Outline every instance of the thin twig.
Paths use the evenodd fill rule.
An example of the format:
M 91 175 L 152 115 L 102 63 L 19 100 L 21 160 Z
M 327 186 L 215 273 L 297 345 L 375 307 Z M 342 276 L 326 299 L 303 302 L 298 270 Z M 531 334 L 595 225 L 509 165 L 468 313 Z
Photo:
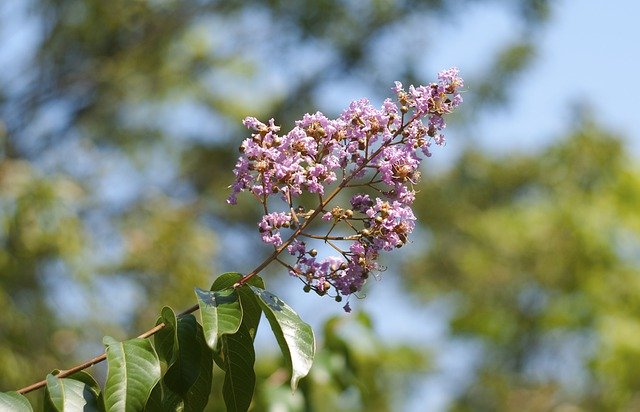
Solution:
M 59 378 L 65 378 L 75 373 L 88 368 L 105 360 L 106 358 L 106 352 L 69 369 L 62 371 L 55 376 Z M 21 394 L 25 394 L 43 387 L 46 385 L 46 380 L 43 380 L 18 390 L 17 392 Z M 164 328 L 165 324 L 161 323 L 139 335 L 138 338 L 148 338 Z M 199 309 L 199 305 L 197 304 L 178 314 L 178 317 L 180 317 L 193 312 Z
M 343 177 L 342 181 L 339 185 L 305 220 L 283 244 L 275 249 L 274 252 L 252 271 L 237 282 L 233 287 L 239 287 L 261 271 L 279 256 L 307 227 L 314 218 L 323 211 L 328 204 L 334 199 L 341 190 L 348 186 L 349 182 L 361 171 L 367 166 L 369 161 L 373 159 L 387 146 L 383 144 L 377 150 L 372 153 L 370 157 L 366 157 L 366 161 L 347 176 Z M 103 361 L 106 359 L 106 352 L 69 369 L 62 371 L 55 376 L 61 378 L 66 377 Z M 17 390 L 18 393 L 24 394 L 46 386 L 46 380 L 41 381 Z M 148 338 L 164 328 L 164 323 L 160 323 L 137 337 L 140 338 Z M 400 134 L 406 126 L 416 120 L 418 116 L 414 114 L 410 120 L 399 128 L 393 135 L 392 140 Z M 199 305 L 197 304 L 189 308 L 178 314 L 178 316 L 183 316 L 199 309 Z M 404 113 L 402 119 L 404 121 Z

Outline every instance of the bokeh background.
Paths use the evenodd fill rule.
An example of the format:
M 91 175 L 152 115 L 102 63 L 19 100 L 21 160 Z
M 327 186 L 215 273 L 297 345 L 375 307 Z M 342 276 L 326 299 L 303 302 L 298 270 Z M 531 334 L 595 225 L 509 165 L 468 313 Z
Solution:
M 395 80 L 416 84 L 430 82 L 442 68 L 458 65 L 466 81 L 465 102 L 447 128 L 448 143 L 426 162 L 416 208 L 420 224 L 412 243 L 384 262 L 389 269 L 367 287 L 366 299 L 352 301 L 353 314 L 344 314 L 336 302 L 307 295 L 278 268 L 264 274 L 270 287 L 315 326 L 320 351 L 312 372 L 295 395 L 291 395 L 276 344 L 266 333 L 258 339 L 258 384 L 253 411 L 631 411 L 640 409 L 640 154 L 640 116 L 636 115 L 640 66 L 638 6 L 632 1 L 460 0 L 264 1 L 162 0 L 2 0 L 0 8 L 0 391 L 14 390 L 43 378 L 51 369 L 67 367 L 101 352 L 101 336 L 133 337 L 153 324 L 164 304 L 181 311 L 194 303 L 193 286 L 208 287 L 219 272 L 251 270 L 270 250 L 259 243 L 255 224 L 260 212 L 247 196 L 234 208 L 225 203 L 239 143 L 247 135 L 240 122 L 247 114 L 266 120 L 274 116 L 285 131 L 305 112 L 318 110 L 335 117 L 351 100 L 365 96 L 380 104 Z M 219 380 L 215 376 L 209 411 L 223 410 Z M 103 366 L 91 371 L 103 376 Z

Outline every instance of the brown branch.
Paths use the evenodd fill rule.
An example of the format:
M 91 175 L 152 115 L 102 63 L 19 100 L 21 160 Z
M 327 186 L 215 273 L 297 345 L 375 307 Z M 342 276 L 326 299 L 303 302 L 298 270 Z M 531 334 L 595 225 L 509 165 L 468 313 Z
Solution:
M 106 352 L 91 359 L 73 367 L 67 370 L 63 370 L 55 376 L 59 378 L 64 378 L 103 361 L 106 359 Z M 46 385 L 46 379 L 17 390 L 18 393 L 25 394 L 43 387 Z M 138 338 L 148 338 L 164 328 L 165 324 L 161 323 L 139 335 Z M 183 316 L 199 309 L 199 305 L 197 304 L 189 308 L 178 314 L 178 316 Z
M 394 134 L 387 144 L 382 145 L 367 158 L 365 162 L 345 177 L 339 185 L 306 219 L 291 236 L 266 259 L 252 271 L 237 282 L 233 287 L 239 287 L 261 271 L 273 261 L 277 259 L 280 253 L 286 249 L 308 226 L 313 219 L 324 210 L 327 205 L 334 199 L 341 190 L 348 186 L 348 183 L 373 159 L 396 137 L 411 123 L 419 117 L 415 114 L 407 123 L 402 125 Z M 106 352 L 70 369 L 62 371 L 56 375 L 59 378 L 63 378 L 101 362 L 106 359 Z M 17 390 L 18 393 L 24 394 L 46 386 L 46 379 Z M 138 338 L 146 338 L 152 336 L 160 330 L 164 328 L 164 323 L 160 323 L 147 331 L 138 336 Z M 183 316 L 199 309 L 199 305 L 197 304 L 189 308 L 178 314 L 178 316 Z

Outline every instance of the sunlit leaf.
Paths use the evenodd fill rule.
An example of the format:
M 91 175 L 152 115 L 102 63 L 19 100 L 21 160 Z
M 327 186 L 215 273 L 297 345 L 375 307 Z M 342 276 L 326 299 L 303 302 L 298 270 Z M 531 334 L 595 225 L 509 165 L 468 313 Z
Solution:
M 51 374 L 47 375 L 46 380 L 47 384 L 46 389 L 46 393 L 45 410 L 49 409 L 59 411 L 96 411 L 100 410 L 97 402 L 99 392 L 95 380 L 85 373 L 75 375 L 80 379 L 65 378 L 59 378 Z
M 259 288 L 264 289 L 264 282 L 261 277 L 256 275 L 249 279 L 246 284 L 236 289 L 240 298 L 243 315 L 242 322 L 246 327 L 252 339 L 254 339 L 258 328 L 262 311 L 255 295 L 248 287 L 249 284 Z M 239 273 L 230 272 L 219 276 L 214 282 L 211 288 L 212 291 L 220 291 L 231 287 L 239 281 L 244 276 Z
M 0 412 L 33 412 L 33 409 L 30 404 L 26 397 L 16 392 L 0 392 Z
M 223 385 L 223 396 L 228 411 L 246 411 L 251 403 L 255 386 L 255 373 L 254 369 L 255 355 L 253 343 L 262 311 L 255 296 L 246 284 L 236 288 L 241 304 L 242 312 L 242 322 L 237 332 L 233 334 L 227 334 L 220 337 L 220 350 L 216 352 L 214 358 L 219 367 L 225 371 L 225 379 Z M 221 291 L 232 287 L 244 276 L 238 273 L 225 273 L 215 280 L 211 289 L 215 291 Z M 265 284 L 260 277 L 254 276 L 246 283 L 261 287 Z
M 142 411 L 152 390 L 161 377 L 161 368 L 159 359 L 150 340 L 137 338 L 122 342 L 117 341 L 109 337 L 104 337 L 106 348 L 108 371 L 107 379 L 104 390 L 104 401 L 107 412 L 117 412 Z
M 310 326 L 306 323 L 283 301 L 275 295 L 265 290 L 250 285 L 250 287 L 254 294 L 259 298 L 259 302 L 268 320 L 280 347 L 291 368 L 291 386 L 294 391 L 300 379 L 307 375 L 312 365 L 315 351 L 315 344 L 313 332 Z
M 215 351 L 218 337 L 225 334 L 234 334 L 238 329 L 242 321 L 242 309 L 239 297 L 237 293 L 234 289 L 227 289 L 219 291 L 207 291 L 197 288 L 195 290 L 200 309 L 202 325 L 206 341 L 209 347 Z

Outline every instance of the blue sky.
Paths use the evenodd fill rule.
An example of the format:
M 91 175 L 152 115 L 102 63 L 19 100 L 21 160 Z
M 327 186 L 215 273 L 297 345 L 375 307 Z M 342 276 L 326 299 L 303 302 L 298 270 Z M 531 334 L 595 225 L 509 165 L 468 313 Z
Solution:
M 479 124 L 478 134 L 485 148 L 498 147 L 502 150 L 523 149 L 529 150 L 560 136 L 569 128 L 573 117 L 573 105 L 578 104 L 588 106 L 598 122 L 628 138 L 636 155 L 639 151 L 640 123 L 637 100 L 640 93 L 640 86 L 636 78 L 640 72 L 640 25 L 638 21 L 640 14 L 640 3 L 627 0 L 613 0 L 608 2 L 592 1 L 561 1 L 554 4 L 552 17 L 547 27 L 541 31 L 539 55 L 534 64 L 513 89 L 513 106 L 484 117 Z M 513 33 L 514 23 L 499 7 L 486 7 L 474 6 L 456 24 L 445 27 L 443 37 L 451 40 L 438 45 L 434 67 L 457 65 L 464 71 L 475 71 L 484 64 L 483 56 L 492 48 L 504 42 Z
M 636 154 L 640 154 L 640 117 L 636 100 L 640 94 L 640 87 L 636 78 L 640 70 L 640 22 L 640 3 L 628 0 L 594 1 L 566 1 L 555 2 L 551 20 L 539 34 L 540 47 L 538 57 L 532 67 L 522 76 L 513 89 L 512 106 L 484 115 L 475 128 L 479 144 L 485 148 L 503 153 L 513 150 L 530 150 L 547 145 L 570 129 L 573 116 L 572 106 L 578 104 L 587 106 L 602 125 L 625 136 Z M 372 313 L 377 325 L 383 325 L 386 331 L 405 339 L 427 343 L 436 349 L 444 373 L 436 382 L 433 378 L 425 386 L 425 398 L 415 398 L 416 405 L 429 401 L 430 410 L 439 410 L 445 406 L 452 389 L 468 372 L 464 365 L 474 353 L 475 348 L 445 344 L 447 303 L 437 303 L 416 311 L 416 304 L 408 298 L 390 299 L 388 293 L 398 296 L 402 293 L 393 278 L 394 273 L 386 273 L 381 284 L 374 284 L 369 297 L 351 306 L 363 307 Z M 464 74 L 480 73 L 486 67 L 487 59 L 517 31 L 517 24 L 496 0 L 496 6 L 476 5 L 468 6 L 454 21 L 436 27 L 442 41 L 431 45 L 436 50 L 425 64 L 425 74 L 451 66 L 458 66 Z M 20 24 L 20 19 L 3 19 L 4 27 L 0 27 L 0 36 L 12 41 L 0 43 L 0 67 L 13 67 L 9 61 L 29 47 L 29 26 Z M 320 320 L 317 315 L 320 311 L 323 317 L 342 312 L 340 306 L 316 299 L 310 300 L 296 288 L 283 289 L 283 294 L 302 315 L 317 324 Z M 456 140 L 455 130 L 450 131 L 447 149 L 437 152 L 433 160 L 450 158 L 448 152 L 454 153 L 465 144 Z M 415 327 L 397 320 L 406 319 L 410 316 L 429 326 L 417 337 Z M 404 257 L 411 252 L 407 246 Z
M 539 54 L 533 65 L 514 86 L 512 104 L 507 108 L 483 116 L 476 127 L 478 142 L 482 147 L 503 154 L 513 151 L 528 151 L 543 147 L 562 137 L 572 126 L 575 104 L 586 105 L 601 126 L 625 136 L 636 158 L 640 153 L 640 116 L 636 100 L 640 95 L 640 87 L 636 77 L 640 72 L 640 23 L 636 20 L 640 14 L 640 2 L 613 0 L 605 3 L 593 1 L 563 1 L 555 4 L 551 20 L 541 33 Z M 446 341 L 447 302 L 440 302 L 416 311 L 417 304 L 401 294 L 401 290 L 390 277 L 395 275 L 387 272 L 382 281 L 385 285 L 372 285 L 370 297 L 356 303 L 372 313 L 381 333 L 398 336 L 414 342 L 419 341 L 431 347 L 437 355 L 436 365 L 441 371 L 423 381 L 420 393 L 409 401 L 409 410 L 445 410 L 450 397 L 467 382 L 475 361 L 480 354 L 479 348 L 467 343 Z M 515 30 L 514 22 L 501 7 L 472 7 L 454 23 L 442 27 L 442 37 L 449 40 L 436 45 L 435 57 L 430 58 L 430 72 L 455 65 L 468 74 L 481 71 L 486 63 L 484 56 L 499 48 Z M 453 128 L 449 133 L 446 150 L 438 152 L 430 161 L 440 157 L 445 161 L 465 145 L 456 138 Z M 568 369 L 580 366 L 567 357 Z M 416 323 L 425 326 L 417 336 Z M 401 298 L 389 298 L 389 291 Z M 413 322 L 401 322 L 410 318 Z

